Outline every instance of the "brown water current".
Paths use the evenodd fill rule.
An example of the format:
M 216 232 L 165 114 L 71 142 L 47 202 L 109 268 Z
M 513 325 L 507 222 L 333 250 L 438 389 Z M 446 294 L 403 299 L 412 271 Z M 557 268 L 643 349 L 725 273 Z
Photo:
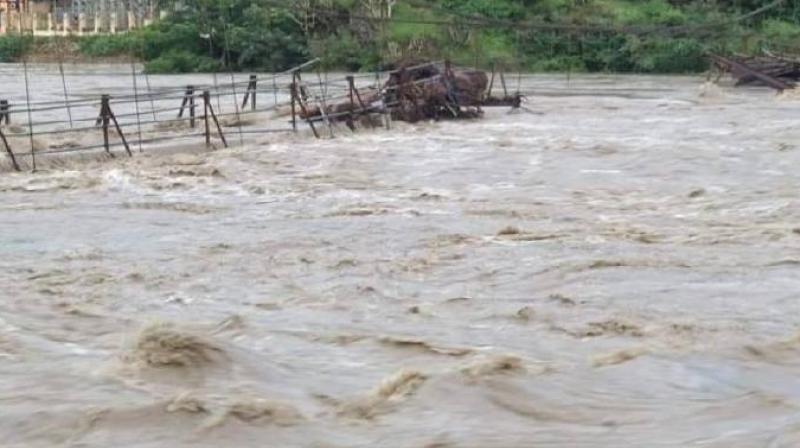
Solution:
M 334 139 L 313 140 L 308 134 L 259 136 L 245 146 L 212 152 L 164 155 L 153 150 L 129 159 L 68 163 L 35 174 L 0 172 L 0 447 L 388 447 L 395 448 L 636 447 L 794 447 L 800 445 L 800 125 L 800 99 L 763 90 L 707 86 L 700 78 L 596 76 L 531 76 L 523 79 L 533 114 L 494 109 L 481 121 L 428 123 L 352 133 L 342 127 Z

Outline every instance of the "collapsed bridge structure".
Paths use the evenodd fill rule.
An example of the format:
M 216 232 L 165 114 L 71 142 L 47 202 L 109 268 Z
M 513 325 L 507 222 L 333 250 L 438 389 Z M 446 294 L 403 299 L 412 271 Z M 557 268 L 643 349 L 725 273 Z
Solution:
M 93 89 L 97 94 L 70 94 L 65 70 L 61 69 L 56 73 L 43 66 L 44 76 L 61 78 L 48 81 L 63 88 L 63 98 L 34 101 L 28 87 L 28 73 L 26 68 L 24 96 L 20 98 L 19 89 L 9 90 L 10 98 L 0 94 L 0 155 L 0 167 L 20 171 L 26 168 L 37 170 L 37 161 L 57 156 L 77 154 L 112 158 L 120 154 L 119 148 L 129 157 L 146 150 L 174 150 L 178 140 L 188 141 L 181 146 L 195 146 L 204 141 L 206 147 L 215 149 L 217 142 L 227 147 L 231 139 L 226 134 L 238 134 L 240 144 L 245 143 L 245 135 L 297 132 L 304 120 L 318 139 L 324 127 L 332 137 L 338 124 L 344 124 L 353 131 L 358 127 L 390 127 L 393 120 L 413 123 L 428 120 L 480 118 L 485 108 L 501 106 L 522 109 L 523 96 L 518 85 L 515 92 L 510 92 L 504 73 L 493 68 L 492 72 L 455 67 L 449 61 L 399 64 L 390 71 L 346 76 L 342 79 L 331 79 L 319 72 L 309 74 L 309 69 L 320 61 L 316 59 L 281 73 L 249 76 L 246 80 L 238 80 L 230 73 L 230 83 L 220 83 L 216 74 L 211 74 L 214 83 L 203 85 L 164 85 L 153 88 L 148 76 L 132 65 L 128 73 L 108 73 L 109 79 L 130 76 L 132 91 L 115 85 L 107 90 Z
M 292 102 L 302 105 L 300 117 L 308 122 L 317 133 L 313 123 L 344 122 L 353 130 L 356 122 L 375 123 L 368 117 L 380 114 L 387 115 L 394 120 L 413 123 L 425 120 L 476 118 L 482 116 L 484 107 L 508 107 L 520 109 L 523 97 L 520 92 L 509 93 L 504 74 L 493 69 L 490 77 L 485 71 L 470 69 L 455 69 L 449 61 L 414 64 L 401 64 L 399 68 L 389 72 L 388 80 L 378 88 L 356 89 L 352 77 L 347 77 L 349 93 L 332 104 L 321 103 L 309 105 L 299 78 L 294 79 Z M 493 97 L 494 82 L 499 77 L 503 87 L 503 96 Z

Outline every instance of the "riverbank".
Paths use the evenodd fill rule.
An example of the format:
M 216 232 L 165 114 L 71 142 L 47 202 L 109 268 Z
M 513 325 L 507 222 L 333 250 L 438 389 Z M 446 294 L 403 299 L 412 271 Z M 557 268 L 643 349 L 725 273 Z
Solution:
M 16 61 L 26 54 L 32 59 L 47 60 L 52 56 L 74 60 L 141 60 L 149 73 L 183 73 L 221 71 L 280 71 L 313 57 L 321 57 L 325 69 L 372 70 L 403 58 L 448 58 L 464 64 L 486 66 L 497 62 L 521 71 L 536 72 L 698 73 L 708 69 L 707 52 L 744 54 L 800 52 L 800 5 L 790 4 L 759 8 L 759 1 L 744 9 L 739 3 L 690 1 L 673 4 L 665 0 L 638 2 L 622 0 L 598 0 L 590 2 L 552 1 L 523 7 L 511 0 L 458 2 L 398 1 L 386 22 L 374 10 L 338 0 L 325 7 L 277 7 L 265 0 L 227 0 L 210 5 L 190 0 L 181 11 L 148 27 L 118 35 L 36 39 L 14 36 L 0 37 L 0 62 Z

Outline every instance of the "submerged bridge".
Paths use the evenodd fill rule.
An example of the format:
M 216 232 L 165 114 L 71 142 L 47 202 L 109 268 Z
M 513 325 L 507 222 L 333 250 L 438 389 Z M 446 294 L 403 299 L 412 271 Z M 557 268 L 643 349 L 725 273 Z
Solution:
M 0 35 L 15 33 L 33 34 L 35 36 L 51 36 L 113 34 L 145 26 L 149 24 L 161 15 L 155 0 L 0 0 Z

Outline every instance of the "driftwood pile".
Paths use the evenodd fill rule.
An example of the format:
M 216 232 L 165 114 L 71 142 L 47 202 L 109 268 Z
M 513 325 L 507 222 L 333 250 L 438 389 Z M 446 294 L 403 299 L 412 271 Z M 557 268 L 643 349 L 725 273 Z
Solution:
M 800 79 L 800 59 L 772 55 L 753 57 L 725 57 L 711 54 L 711 58 L 715 67 L 721 74 L 726 73 L 730 74 L 736 81 L 735 86 L 756 85 L 768 86 L 779 90 L 786 90 L 795 88 Z
M 476 70 L 455 70 L 447 63 L 443 69 L 434 64 L 424 64 L 406 68 L 404 67 L 391 73 L 389 79 L 383 89 L 386 93 L 385 100 L 391 109 L 393 119 L 412 123 L 427 119 L 456 118 L 474 118 L 481 115 L 490 79 L 485 72 Z

